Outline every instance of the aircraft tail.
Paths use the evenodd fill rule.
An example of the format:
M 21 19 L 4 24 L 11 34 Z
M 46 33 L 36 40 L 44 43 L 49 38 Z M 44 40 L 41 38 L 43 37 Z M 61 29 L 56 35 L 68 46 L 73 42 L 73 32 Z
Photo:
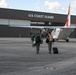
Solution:
M 70 5 L 69 3 L 68 12 L 67 19 L 66 20 L 65 27 L 66 27 L 70 26 L 70 22 L 71 18 L 70 13 Z

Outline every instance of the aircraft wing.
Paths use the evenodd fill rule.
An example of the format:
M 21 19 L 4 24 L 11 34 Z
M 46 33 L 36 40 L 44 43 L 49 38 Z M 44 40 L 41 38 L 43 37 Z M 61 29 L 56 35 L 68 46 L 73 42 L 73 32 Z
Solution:
M 21 26 L 19 27 L 28 28 L 32 28 L 43 29 L 43 28 L 48 29 L 60 28 L 64 28 L 61 26 Z
M 67 26 L 69 27 L 63 26 L 21 26 L 19 27 L 28 28 L 32 28 L 30 29 L 34 28 L 41 29 L 46 28 L 44 29 L 49 29 L 62 28 L 76 28 L 76 26 Z

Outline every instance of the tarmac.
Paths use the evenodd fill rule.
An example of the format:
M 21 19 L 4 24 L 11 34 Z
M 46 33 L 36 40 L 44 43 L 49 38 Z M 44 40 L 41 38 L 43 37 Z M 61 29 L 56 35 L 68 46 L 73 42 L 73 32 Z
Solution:
M 39 54 L 36 54 L 36 49 L 34 46 L 33 48 L 31 42 L 30 38 L 0 38 L 0 75 L 76 75 L 76 39 L 70 39 L 70 42 L 60 41 L 53 43 L 53 47 L 57 47 L 59 51 L 59 53 L 58 54 L 54 54 L 52 49 L 52 53 L 50 54 L 49 55 L 48 46 L 45 42 L 45 39 L 42 45 L 41 43 L 40 50 Z

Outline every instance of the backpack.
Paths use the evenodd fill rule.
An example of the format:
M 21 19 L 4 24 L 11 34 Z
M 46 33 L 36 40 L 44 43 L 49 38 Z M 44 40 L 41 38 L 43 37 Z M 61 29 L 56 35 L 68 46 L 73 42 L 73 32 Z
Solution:
M 46 43 L 49 43 L 49 37 L 46 38 Z
M 40 43 L 41 41 L 41 39 L 39 35 L 37 35 L 36 38 L 36 43 Z

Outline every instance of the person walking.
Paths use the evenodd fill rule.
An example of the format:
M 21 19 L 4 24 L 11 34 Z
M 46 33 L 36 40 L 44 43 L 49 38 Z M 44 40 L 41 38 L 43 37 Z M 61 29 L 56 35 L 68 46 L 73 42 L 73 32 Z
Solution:
M 51 32 L 49 32 L 46 39 L 46 43 L 48 43 L 49 54 L 51 54 L 52 44 L 53 40 L 53 36 L 52 36 Z
M 42 44 L 42 42 L 41 35 L 39 33 L 37 34 L 35 40 L 36 38 L 36 53 L 39 54 L 40 44 Z

